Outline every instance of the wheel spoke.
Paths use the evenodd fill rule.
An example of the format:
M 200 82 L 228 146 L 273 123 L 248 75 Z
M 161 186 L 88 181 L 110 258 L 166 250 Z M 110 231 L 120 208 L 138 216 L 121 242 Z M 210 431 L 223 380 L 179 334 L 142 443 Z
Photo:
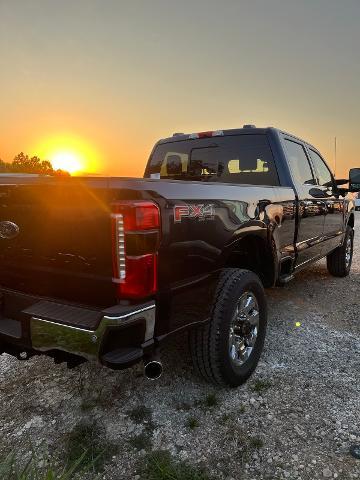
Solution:
M 251 354 L 255 345 L 258 333 L 259 321 L 259 309 L 256 297 L 252 292 L 244 292 L 239 299 L 234 312 L 233 319 L 230 326 L 229 333 L 229 355 L 232 362 L 236 365 L 242 365 L 247 361 Z
M 248 314 L 253 308 L 254 310 L 255 304 L 255 300 L 253 296 L 251 295 L 252 296 L 248 296 L 246 299 L 244 307 L 244 311 Z
M 252 352 L 253 348 L 254 347 L 247 347 L 246 350 L 244 357 L 245 362 L 250 356 Z
M 347 268 L 351 264 L 352 254 L 352 241 L 350 237 L 347 240 L 346 244 L 345 255 L 345 261 Z
M 253 310 L 249 316 L 248 315 L 248 320 L 250 324 L 251 325 L 257 327 L 259 323 L 259 311 L 255 309 L 253 309 Z
M 251 333 L 246 339 L 246 342 L 249 347 L 253 347 L 255 344 L 257 337 L 257 328 L 255 327 Z

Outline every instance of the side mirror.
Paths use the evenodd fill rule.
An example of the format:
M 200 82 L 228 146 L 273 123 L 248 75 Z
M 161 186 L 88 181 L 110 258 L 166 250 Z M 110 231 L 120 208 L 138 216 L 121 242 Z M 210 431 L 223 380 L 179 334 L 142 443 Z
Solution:
M 317 198 L 325 198 L 329 196 L 330 196 L 328 192 L 316 187 L 309 189 L 309 193 L 312 197 Z
M 339 186 L 343 185 L 348 184 L 349 180 L 347 179 L 335 179 L 335 182 L 337 186 Z
M 352 192 L 360 192 L 360 168 L 354 168 L 350 170 L 349 175 L 349 191 Z

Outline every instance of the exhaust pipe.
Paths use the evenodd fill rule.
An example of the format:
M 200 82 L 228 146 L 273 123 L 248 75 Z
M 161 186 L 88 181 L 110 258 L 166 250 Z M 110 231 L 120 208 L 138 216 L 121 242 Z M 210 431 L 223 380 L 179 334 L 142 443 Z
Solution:
M 162 364 L 158 356 L 153 356 L 149 361 L 144 364 L 144 373 L 146 377 L 147 378 L 151 380 L 156 380 L 160 378 L 162 374 L 163 369 Z

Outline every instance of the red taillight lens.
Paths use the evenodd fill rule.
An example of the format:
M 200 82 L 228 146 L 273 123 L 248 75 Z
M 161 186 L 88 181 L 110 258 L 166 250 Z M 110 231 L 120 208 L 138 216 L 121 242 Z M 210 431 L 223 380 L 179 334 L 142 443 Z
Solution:
M 205 132 L 199 132 L 198 134 L 198 138 L 208 138 L 213 136 L 213 131 L 207 131 Z
M 113 281 L 117 287 L 117 296 L 123 298 L 143 298 L 154 294 L 157 290 L 157 251 L 160 234 L 160 214 L 158 206 L 154 202 L 144 201 L 125 201 L 112 204 L 112 231 L 113 253 Z
M 113 214 L 119 214 L 123 215 L 124 225 L 124 229 L 127 231 L 139 231 L 151 229 L 158 229 L 160 225 L 160 219 L 158 206 L 155 203 L 146 201 L 135 201 L 133 202 L 121 202 L 113 204 Z
M 154 294 L 157 290 L 157 253 L 153 254 L 148 254 L 137 257 L 127 257 L 126 262 L 126 275 L 124 281 L 120 285 L 120 295 L 125 298 L 143 298 Z

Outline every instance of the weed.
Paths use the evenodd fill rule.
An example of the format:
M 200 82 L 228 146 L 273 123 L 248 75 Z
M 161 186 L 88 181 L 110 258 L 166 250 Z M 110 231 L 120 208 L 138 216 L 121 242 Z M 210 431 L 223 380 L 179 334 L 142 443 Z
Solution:
M 263 440 L 259 437 L 250 437 L 249 442 L 249 446 L 253 449 L 259 449 L 263 447 L 264 445 L 264 444 Z
M 85 412 L 94 408 L 97 406 L 97 403 L 95 399 L 91 398 L 82 398 L 80 406 L 81 410 Z
M 208 408 L 212 408 L 218 405 L 218 401 L 217 397 L 215 393 L 211 393 L 206 396 L 204 402 L 203 401 L 204 406 Z
M 189 429 L 192 430 L 193 430 L 199 426 L 199 422 L 198 422 L 197 418 L 193 417 L 189 417 L 187 420 L 186 424 Z
M 152 434 L 153 430 L 155 429 L 155 425 L 152 419 L 152 413 L 151 409 L 143 405 L 139 405 L 126 412 L 129 418 L 135 423 L 139 425 L 144 425 L 145 430 L 148 434 Z
M 115 445 L 107 441 L 106 439 L 104 430 L 96 423 L 92 423 L 80 421 L 68 435 L 66 443 L 66 451 L 67 465 L 72 465 L 76 459 L 81 458 L 80 466 L 91 464 L 95 472 L 103 471 L 104 463 L 116 453 L 117 449 Z
M 267 390 L 271 387 L 271 382 L 267 380 L 262 380 L 258 379 L 260 380 L 256 380 L 254 384 L 252 385 L 251 389 L 255 392 L 260 394 L 261 393 Z
M 227 424 L 231 418 L 237 418 L 236 411 L 234 411 L 232 416 L 230 413 L 226 413 L 221 416 L 219 422 L 223 425 Z M 241 405 L 238 410 L 239 414 L 241 414 L 245 413 L 246 410 L 244 405 Z
M 71 480 L 76 472 L 85 472 L 90 466 L 89 464 L 81 466 L 84 462 L 85 452 L 78 458 L 73 460 L 73 462 L 65 467 L 59 466 L 54 460 L 54 459 L 45 455 L 39 456 L 38 457 L 33 451 L 30 459 L 24 464 L 18 461 L 13 454 L 0 461 L 0 478 L 10 480 Z
M 184 462 L 178 461 L 175 462 L 168 451 L 162 451 L 161 450 L 152 452 L 145 457 L 143 465 L 140 467 L 144 478 L 148 480 L 211 480 L 205 470 L 193 467 Z
M 137 450 L 147 450 L 151 445 L 151 439 L 148 433 L 144 432 L 141 433 L 137 435 L 135 435 L 129 439 L 129 444 L 134 448 Z
M 152 420 L 152 410 L 147 407 L 143 405 L 139 405 L 126 412 L 128 416 L 133 422 L 137 424 L 141 424 L 145 422 L 148 422 Z
M 229 446 L 230 444 L 233 451 L 238 451 L 243 453 L 247 447 L 246 437 L 246 433 L 238 422 L 233 422 L 230 428 L 226 429 L 226 431 L 224 435 L 224 439 Z
M 227 413 L 225 414 L 223 414 L 220 418 L 219 422 L 221 423 L 219 424 L 225 425 L 230 421 L 231 417 L 231 415 Z
M 81 402 L 80 407 L 82 411 L 87 411 L 97 407 L 106 407 L 109 403 L 109 398 L 107 393 L 103 387 L 98 387 L 94 386 L 91 391 L 87 391 L 86 392 L 84 388 L 81 395 Z

